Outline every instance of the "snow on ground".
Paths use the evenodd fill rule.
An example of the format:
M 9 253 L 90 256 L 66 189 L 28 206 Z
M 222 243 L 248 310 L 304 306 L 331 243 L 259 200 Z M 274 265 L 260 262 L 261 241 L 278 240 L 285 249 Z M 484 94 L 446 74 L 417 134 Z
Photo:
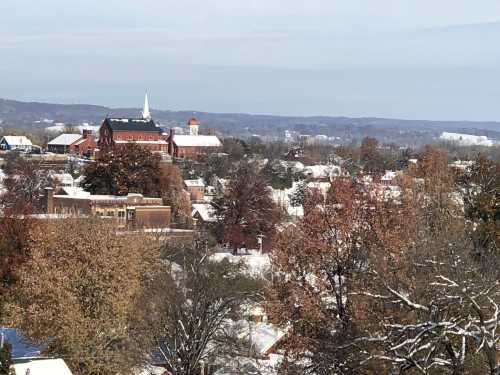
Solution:
M 75 127 L 71 126 L 72 128 L 76 128 L 81 132 L 84 130 L 92 130 L 95 135 L 98 131 L 100 126 L 95 126 L 87 124 L 83 124 Z M 63 132 L 66 128 L 66 124 L 58 124 L 56 125 L 50 126 L 46 128 L 45 129 L 45 130 L 53 132 Z
M 262 254 L 256 250 L 247 250 L 249 251 L 240 250 L 237 255 L 233 255 L 232 252 L 223 250 L 215 253 L 210 258 L 216 261 L 222 261 L 223 259 L 227 259 L 231 262 L 238 262 L 242 261 L 248 268 L 248 274 L 252 276 L 263 276 L 270 271 L 271 267 L 270 259 L 268 254 Z
M 260 360 L 246 357 L 230 358 L 227 359 L 222 367 L 213 374 L 216 375 L 233 375 L 237 374 L 250 375 L 275 375 L 278 373 L 278 369 L 283 359 L 283 355 L 271 354 L 267 360 Z
M 134 371 L 134 375 L 159 375 L 168 374 L 168 373 L 165 368 L 155 366 L 151 366 L 149 365 L 142 368 L 138 369 Z

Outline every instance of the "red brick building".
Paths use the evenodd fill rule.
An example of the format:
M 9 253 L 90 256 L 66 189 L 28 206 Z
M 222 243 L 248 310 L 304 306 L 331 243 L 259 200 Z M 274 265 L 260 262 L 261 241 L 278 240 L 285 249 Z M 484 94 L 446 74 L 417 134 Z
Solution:
M 144 118 L 106 118 L 103 122 L 99 130 L 99 136 L 98 147 L 102 150 L 129 144 L 137 144 L 149 149 L 150 151 L 163 152 L 167 152 L 168 148 L 168 144 L 162 135 L 160 128 L 158 128 L 152 119 Z
M 47 146 L 47 151 L 60 154 L 70 154 L 87 155 L 92 153 L 95 149 L 97 145 L 91 130 L 84 129 L 82 134 L 67 134 L 69 133 L 62 134 L 50 141 Z
M 201 179 L 197 179 L 193 180 L 184 180 L 184 185 L 185 189 L 189 192 L 191 201 L 195 202 L 202 201 L 204 200 L 205 186 L 205 182 Z
M 220 151 L 222 144 L 216 135 L 198 135 L 200 123 L 196 118 L 191 118 L 188 122 L 189 135 L 177 135 L 172 128 L 168 140 L 168 151 L 171 156 L 178 158 L 183 158 L 194 159 L 201 155 Z

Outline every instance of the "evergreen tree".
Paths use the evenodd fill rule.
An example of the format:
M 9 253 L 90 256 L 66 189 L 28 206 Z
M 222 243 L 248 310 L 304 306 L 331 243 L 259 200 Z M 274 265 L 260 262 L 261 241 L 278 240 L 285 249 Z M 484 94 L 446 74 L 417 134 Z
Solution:
M 301 181 L 297 186 L 294 192 L 289 195 L 290 201 L 290 203 L 293 207 L 304 206 L 304 205 L 310 194 L 307 184 L 305 181 Z

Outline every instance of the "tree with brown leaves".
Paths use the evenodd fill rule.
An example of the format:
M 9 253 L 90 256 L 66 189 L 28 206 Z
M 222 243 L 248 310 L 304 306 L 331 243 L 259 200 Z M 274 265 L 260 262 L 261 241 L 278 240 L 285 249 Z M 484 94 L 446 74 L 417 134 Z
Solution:
M 189 200 L 183 189 L 183 182 L 182 175 L 178 167 L 172 164 L 162 163 L 160 157 L 143 147 L 133 144 L 117 148 L 101 154 L 95 163 L 89 164 L 84 170 L 84 178 L 81 185 L 86 191 L 96 194 L 126 195 L 130 193 L 139 193 L 146 196 L 163 198 L 164 203 L 171 206 L 174 220 L 183 223 L 188 223 L 191 218 L 191 209 Z
M 278 235 L 272 250 L 272 258 L 273 268 L 278 271 L 268 295 L 268 309 L 275 323 L 285 326 L 291 325 L 291 332 L 287 345 L 288 353 L 296 362 L 305 364 L 302 370 L 306 373 L 328 374 L 333 373 L 348 373 L 354 371 L 356 359 L 355 354 L 351 349 L 342 350 L 342 346 L 356 335 L 357 330 L 351 296 L 355 277 L 366 268 L 367 250 L 371 235 L 371 199 L 364 190 L 364 186 L 350 179 L 339 178 L 334 181 L 330 192 L 326 200 L 310 201 L 307 205 L 304 218 L 296 226 L 292 226 Z
M 141 353 L 137 353 L 133 338 L 139 334 L 131 323 L 132 308 L 143 285 L 144 277 L 154 269 L 155 249 L 144 238 L 118 233 L 114 227 L 98 220 L 74 220 L 45 223 L 32 232 L 28 245 L 31 257 L 15 271 L 18 281 L 8 307 L 11 325 L 19 328 L 26 337 L 43 346 L 43 354 L 63 358 L 74 372 L 83 375 L 108 375 L 131 372 L 131 368 L 139 362 Z
M 280 221 L 281 213 L 272 199 L 270 190 L 265 179 L 260 175 L 256 166 L 249 163 L 242 163 L 231 176 L 230 181 L 223 196 L 214 202 L 216 214 L 219 221 L 219 239 L 231 245 L 235 252 L 243 245 L 257 247 L 258 236 L 264 236 L 268 241 L 275 235 L 276 225 Z

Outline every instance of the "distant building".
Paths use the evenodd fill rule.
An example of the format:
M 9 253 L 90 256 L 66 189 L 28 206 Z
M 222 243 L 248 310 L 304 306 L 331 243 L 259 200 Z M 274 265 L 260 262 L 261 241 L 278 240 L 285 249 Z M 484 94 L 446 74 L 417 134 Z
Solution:
M 194 180 L 184 180 L 184 184 L 187 191 L 189 192 L 191 201 L 204 201 L 205 184 L 203 180 L 201 179 L 196 179 Z
M 50 188 L 46 188 L 45 195 L 45 205 L 47 214 L 58 214 L 76 216 L 97 216 L 112 219 L 121 227 L 134 228 L 165 228 L 169 226 L 171 221 L 171 207 L 163 205 L 162 198 L 157 198 L 145 197 L 140 194 L 129 194 L 126 196 L 102 195 L 94 195 L 77 188 L 72 189 L 66 188 L 64 190 L 67 194 L 60 194 L 54 195 L 54 190 Z
M 486 136 L 478 136 L 474 135 L 457 133 L 444 132 L 440 135 L 439 139 L 443 141 L 455 143 L 461 146 L 484 146 L 489 147 L 494 146 L 495 142 Z
M 48 141 L 47 150 L 50 152 L 62 154 L 79 154 L 79 155 L 92 153 L 97 146 L 91 130 L 83 130 L 83 134 L 72 134 L 66 133 L 58 136 L 49 142 Z
M 31 152 L 34 147 L 31 141 L 25 136 L 3 136 L 0 141 L 0 149 L 7 151 L 14 151 Z
M 170 134 L 168 138 L 169 149 L 168 150 L 170 155 L 177 158 L 187 158 L 194 159 L 201 155 L 220 151 L 222 144 L 216 135 L 199 135 L 200 122 L 197 119 L 193 118 L 188 121 L 189 135 L 180 135 L 176 134 L 174 129 L 170 129 Z
M 141 118 L 106 118 L 99 129 L 99 137 L 98 146 L 100 150 L 110 149 L 130 144 L 136 144 L 146 148 L 151 151 L 162 152 L 167 152 L 168 145 L 162 134 L 161 129 L 157 127 L 151 116 L 148 100 L 146 95 L 145 103 Z

